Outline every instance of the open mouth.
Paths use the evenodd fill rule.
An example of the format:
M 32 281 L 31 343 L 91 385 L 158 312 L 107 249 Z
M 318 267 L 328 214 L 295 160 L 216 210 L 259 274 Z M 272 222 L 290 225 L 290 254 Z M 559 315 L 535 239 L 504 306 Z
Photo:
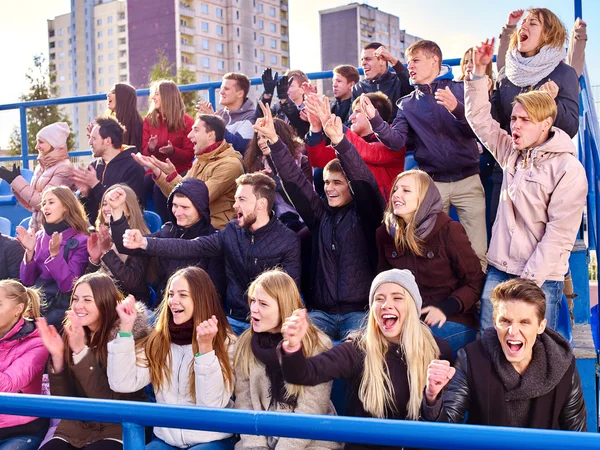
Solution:
M 382 324 L 385 331 L 389 330 L 393 328 L 397 322 L 398 321 L 398 317 L 397 315 L 389 314 L 385 314 L 383 315 L 382 316 Z
M 399 201 L 395 201 L 393 204 L 394 207 L 397 208 L 404 207 L 405 205 L 405 203 Z
M 335 198 L 339 197 L 339 194 L 335 193 L 329 193 L 327 194 L 328 198 Z
M 523 42 L 527 41 L 529 37 L 527 33 L 521 32 L 523 33 L 519 33 L 519 42 L 523 43 Z
M 184 311 L 184 309 L 178 308 L 172 308 L 171 310 L 173 315 L 175 315 L 182 314 Z
M 243 213 L 239 212 L 238 211 L 237 216 L 238 221 L 242 220 L 243 217 Z
M 524 346 L 523 342 L 516 340 L 508 340 L 506 341 L 509 352 L 510 353 L 514 355 L 519 353 L 523 347 Z
M 517 133 L 513 133 L 512 136 L 512 141 L 514 145 L 519 145 L 519 144 L 521 141 L 521 136 Z
M 414 71 L 409 71 L 409 74 L 410 78 L 414 78 L 416 76 L 416 72 Z
M 87 317 L 88 314 L 86 313 L 76 313 L 77 317 L 82 318 Z
M 260 321 L 260 319 L 256 317 L 252 316 L 251 315 L 251 320 L 253 324 L 258 324 Z

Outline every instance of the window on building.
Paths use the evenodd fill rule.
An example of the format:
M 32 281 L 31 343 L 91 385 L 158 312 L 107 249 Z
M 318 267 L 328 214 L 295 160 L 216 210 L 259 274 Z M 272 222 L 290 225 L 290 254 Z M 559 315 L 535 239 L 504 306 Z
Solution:
M 59 66 L 59 70 L 63 70 L 64 68 L 64 63 L 60 63 Z
M 125 12 L 119 12 L 118 15 L 118 20 L 124 20 L 125 18 Z
M 265 55 L 262 51 L 260 54 L 259 60 L 260 59 L 261 62 L 264 62 L 265 60 Z
M 103 43 L 98 43 L 97 45 L 97 49 L 100 50 L 104 49 L 103 48 Z
M 208 75 L 203 75 L 202 78 L 202 82 L 210 82 L 210 76 Z
M 264 21 L 262 20 L 258 20 L 258 28 L 262 30 L 263 28 L 264 30 Z
M 50 42 L 49 47 L 51 49 L 55 48 L 55 42 Z
M 263 5 L 264 4 L 260 3 L 258 5 L 258 12 L 261 13 L 263 12 Z
M 123 45 L 126 44 L 126 38 L 119 38 L 119 45 Z
M 205 50 L 209 50 L 209 41 L 206 39 L 202 39 L 202 49 Z
M 202 66 L 206 68 L 209 68 L 210 66 L 210 59 L 207 57 L 203 57 L 202 60 Z
M 241 52 L 241 48 L 240 45 L 237 45 L 237 53 L 239 54 Z
M 220 42 L 218 43 L 217 44 L 217 49 L 218 53 L 224 53 L 224 44 Z
M 58 36 L 62 36 L 63 32 L 63 29 L 61 28 L 57 30 L 57 34 Z
M 108 56 L 109 61 L 110 60 L 114 60 L 114 56 L 115 56 L 114 52 L 110 52 Z
M 258 53 L 256 48 L 254 48 L 254 56 L 255 58 L 258 57 Z
M 256 24 L 256 17 L 254 14 L 253 19 L 253 23 Z
M 103 34 L 101 30 L 97 32 L 97 37 L 100 38 L 104 35 Z
M 107 31 L 107 35 L 110 36 L 114 35 L 113 34 L 113 31 L 115 31 L 111 28 L 110 27 Z
M 99 79 L 99 83 L 98 81 L 99 86 L 102 86 L 100 87 L 104 86 L 104 79 Z
M 99 67 L 98 70 L 98 74 L 102 74 L 104 73 L 104 69 L 103 67 Z
M 209 30 L 209 24 L 206 22 L 201 22 L 201 28 L 203 32 L 208 32 Z
M 127 63 L 124 62 L 119 64 L 119 69 L 121 70 L 125 70 L 127 67 Z
M 257 65 L 254 66 L 255 72 L 256 75 L 258 73 L 258 69 Z
M 118 27 L 118 31 L 119 33 L 127 31 L 126 30 L 126 26 L 124 25 L 122 25 Z
M 241 71 L 241 63 L 239 62 L 237 62 L 237 65 L 238 71 Z
M 270 31 L 274 33 L 276 33 L 277 29 L 276 24 L 272 23 L 270 25 Z
M 257 39 L 257 35 L 256 32 L 253 32 L 254 41 L 258 40 Z
M 104 61 L 104 57 L 103 55 L 99 55 L 98 58 L 98 62 L 100 63 Z
M 264 41 L 264 36 L 260 36 L 259 41 L 259 43 L 261 46 L 264 45 L 265 39 Z
M 120 75 L 119 77 L 119 81 L 122 82 L 126 82 L 127 80 L 127 75 Z
M 207 4 L 201 4 L 201 13 L 206 14 L 210 13 L 209 12 L 209 9 Z
M 275 17 L 276 15 L 276 11 L 274 7 L 270 7 L 269 10 L 269 14 L 271 17 Z
M 277 56 L 273 55 L 271 57 L 271 64 L 277 64 Z
M 59 55 L 59 59 L 63 59 L 64 57 L 64 52 L 61 52 Z
M 111 16 L 110 15 L 107 19 L 107 23 L 109 24 L 113 23 L 113 17 Z
M 111 39 L 108 43 L 108 48 L 114 48 L 114 41 L 112 40 Z
M 109 68 L 108 72 L 110 73 L 114 73 L 115 69 L 115 66 L 114 65 L 110 65 Z
M 97 19 L 97 26 L 102 26 L 102 19 Z
M 119 51 L 119 57 L 122 58 L 120 57 L 125 57 L 126 55 L 126 50 L 123 50 Z
M 64 75 L 60 75 L 59 80 L 59 81 L 64 82 L 65 80 L 65 79 Z
M 388 26 L 386 25 L 384 25 L 384 32 L 388 32 Z
M 113 85 L 114 84 L 116 80 L 115 77 L 110 77 L 109 80 L 110 85 Z
M 225 70 L 225 62 L 223 60 L 219 60 L 218 63 L 218 69 L 222 71 Z
M 381 23 L 377 23 L 377 30 L 381 30 Z
M 59 49 L 60 48 L 62 48 L 64 43 L 62 40 L 58 42 Z
M 237 37 L 240 37 L 240 28 L 238 28 L 240 27 L 236 28 L 236 31 Z
M 275 39 L 271 39 L 270 41 L 270 45 L 272 49 L 276 49 L 277 47 L 277 41 Z
M 396 33 L 396 29 L 394 28 L 393 27 L 391 31 L 394 36 Z
M 216 8 L 216 17 L 218 18 L 222 18 L 223 16 L 223 9 L 221 8 Z
M 222 35 L 224 34 L 224 30 L 223 26 L 219 25 L 217 25 L 216 28 L 217 35 Z

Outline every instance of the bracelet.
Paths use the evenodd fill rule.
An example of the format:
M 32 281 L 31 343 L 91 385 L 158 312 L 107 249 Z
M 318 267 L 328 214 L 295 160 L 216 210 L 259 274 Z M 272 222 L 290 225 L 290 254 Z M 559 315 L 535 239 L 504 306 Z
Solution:
M 118 333 L 119 337 L 133 337 L 133 333 L 131 332 L 127 332 L 119 331 Z
M 199 357 L 203 355 L 203 354 L 199 352 L 195 354 L 195 357 Z
M 97 263 L 94 262 L 91 258 L 90 256 L 88 259 L 91 264 L 97 267 L 99 267 L 101 265 L 101 261 L 100 261 Z

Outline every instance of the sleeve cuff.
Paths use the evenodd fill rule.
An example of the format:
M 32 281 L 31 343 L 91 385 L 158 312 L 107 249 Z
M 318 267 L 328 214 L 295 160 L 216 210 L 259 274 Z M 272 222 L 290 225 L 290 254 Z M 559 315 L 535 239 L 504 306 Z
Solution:
M 85 357 L 87 354 L 89 350 L 88 346 L 85 346 L 82 350 L 82 351 L 77 354 L 73 353 L 72 356 L 74 366 L 75 365 L 79 364 Z
M 437 308 L 441 310 L 446 316 L 448 318 L 457 314 L 458 314 L 461 309 L 461 305 L 459 301 L 454 297 L 449 297 L 437 305 L 436 304 Z
M 440 415 L 442 406 L 441 393 L 438 397 L 433 405 L 429 406 L 427 403 L 425 394 L 423 394 L 423 397 L 421 409 L 423 419 L 427 421 L 437 421 Z

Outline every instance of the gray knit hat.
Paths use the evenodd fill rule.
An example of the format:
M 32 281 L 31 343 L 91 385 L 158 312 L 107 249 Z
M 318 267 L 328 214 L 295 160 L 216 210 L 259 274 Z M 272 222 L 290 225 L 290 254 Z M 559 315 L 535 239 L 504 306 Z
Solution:
M 412 297 L 417 308 L 418 315 L 421 316 L 422 300 L 418 287 L 412 272 L 408 270 L 392 269 L 380 273 L 376 276 L 371 285 L 369 296 L 369 306 L 371 307 L 373 302 L 376 289 L 382 284 L 387 283 L 394 283 L 399 285 L 406 289 Z

